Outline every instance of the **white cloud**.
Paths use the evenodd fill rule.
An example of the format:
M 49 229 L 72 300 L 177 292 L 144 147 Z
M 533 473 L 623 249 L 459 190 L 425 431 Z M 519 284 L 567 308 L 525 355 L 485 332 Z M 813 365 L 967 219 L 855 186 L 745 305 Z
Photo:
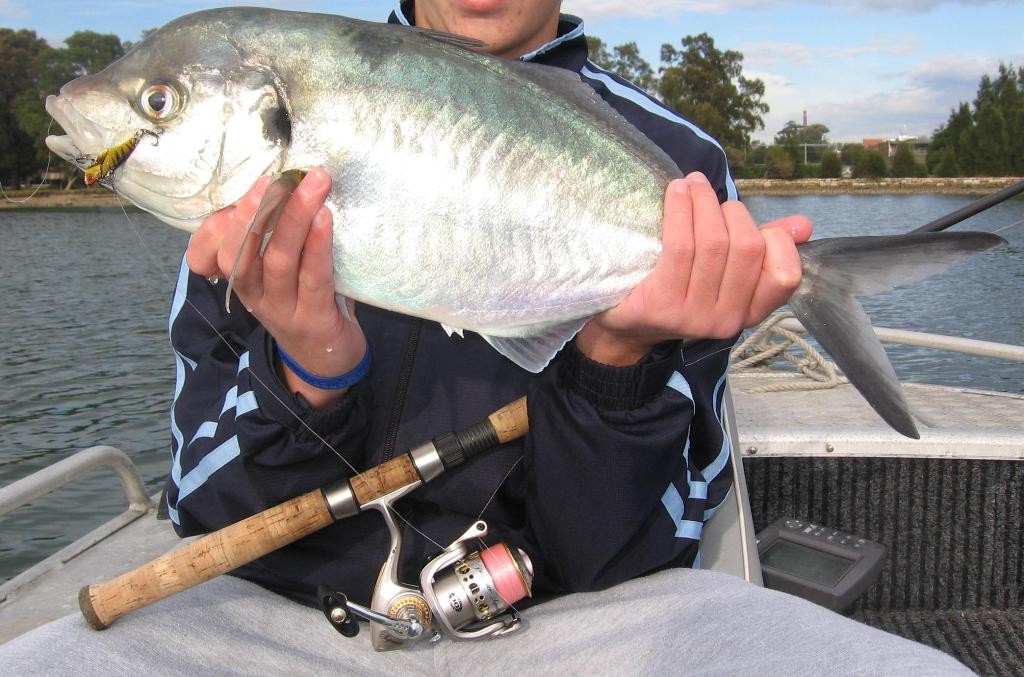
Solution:
M 723 13 L 739 10 L 765 10 L 787 5 L 808 4 L 799 0 L 721 0 L 713 2 L 706 0 L 648 0 L 640 2 L 633 0 L 565 0 L 562 10 L 591 19 L 606 19 L 616 17 L 647 17 L 678 14 L 683 12 L 704 13 Z M 854 2 L 839 0 L 825 0 L 812 4 L 838 7 L 850 13 L 897 12 L 920 13 L 948 4 L 961 5 L 980 5 L 997 3 L 1001 0 L 863 0 Z
M 0 0 L 0 18 L 20 20 L 27 19 L 30 17 L 30 13 L 18 4 L 9 0 Z
M 743 65 L 763 68 L 785 63 L 803 66 L 811 65 L 825 59 L 831 60 L 858 57 L 871 54 L 904 54 L 914 52 L 919 46 L 919 41 L 911 35 L 891 35 L 889 36 L 874 36 L 865 43 L 858 45 L 844 46 L 814 46 L 800 43 L 786 42 L 761 42 L 742 44 L 738 48 L 744 57 Z

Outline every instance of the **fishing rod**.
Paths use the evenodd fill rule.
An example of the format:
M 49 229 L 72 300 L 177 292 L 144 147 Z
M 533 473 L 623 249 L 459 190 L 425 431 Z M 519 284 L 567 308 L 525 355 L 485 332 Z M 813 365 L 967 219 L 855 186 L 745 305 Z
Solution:
M 977 200 L 961 208 L 912 230 L 910 233 L 937 232 L 944 230 L 993 206 L 1024 192 L 1024 181 L 1021 181 Z
M 446 433 L 393 459 L 357 475 L 314 490 L 190 542 L 110 581 L 83 587 L 79 593 L 79 607 L 90 627 L 101 631 L 122 616 L 215 577 L 224 574 L 338 521 L 369 508 L 381 510 L 393 539 L 388 564 L 397 559 L 400 535 L 391 515 L 390 502 L 482 452 L 526 435 L 529 429 L 525 396 L 491 413 L 486 419 L 460 430 Z M 467 554 L 465 542 L 486 535 L 486 524 L 479 520 L 424 570 L 428 590 L 421 605 L 411 598 L 419 591 L 407 587 L 397 591 L 405 606 L 387 598 L 380 603 L 398 607 L 400 619 L 374 608 L 367 610 L 353 603 L 334 603 L 328 618 L 344 635 L 354 626 L 341 616 L 351 611 L 385 625 L 391 622 L 392 643 L 418 638 L 429 626 L 433 615 L 443 628 L 458 635 L 458 626 L 425 603 L 437 597 L 433 594 L 434 577 L 441 581 L 440 566 L 474 566 L 471 561 L 478 553 Z M 505 599 L 506 606 L 528 595 L 533 568 L 524 552 L 499 544 L 479 553 L 485 563 L 482 573 L 491 573 L 496 591 L 520 594 L 514 599 Z M 478 628 L 476 633 L 493 634 L 518 628 L 518 618 Z M 488 620 L 504 609 L 499 598 L 475 616 L 478 621 Z M 409 609 L 420 614 L 419 619 L 409 619 Z M 463 626 L 473 618 L 457 619 Z

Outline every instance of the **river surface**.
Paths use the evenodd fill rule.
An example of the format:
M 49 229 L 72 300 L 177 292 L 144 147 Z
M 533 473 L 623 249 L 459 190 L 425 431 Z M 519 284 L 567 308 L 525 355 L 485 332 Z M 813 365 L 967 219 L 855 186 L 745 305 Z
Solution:
M 114 208 L 82 210 L 3 210 L 0 216 L 0 487 L 88 446 L 104 443 L 122 448 L 135 460 L 151 493 L 160 490 L 169 462 L 168 408 L 173 388 L 173 363 L 166 335 L 166 319 L 177 268 L 188 236 L 146 215 Z M 1016 344 L 1024 342 L 1024 224 L 1003 231 L 1011 246 L 981 255 L 948 272 L 913 287 L 864 299 L 874 324 Z M 126 502 L 114 477 L 102 471 L 0 519 L 0 581 L 4 581 L 125 508 Z M 901 196 L 832 196 L 752 196 L 746 202 L 760 222 L 797 211 L 814 219 L 818 236 L 900 233 L 967 204 L 971 198 L 939 195 Z M 912 348 L 888 347 L 901 378 L 1024 393 L 1024 365 Z M 1024 220 L 1024 199 L 1019 198 L 989 210 L 957 228 L 993 231 Z

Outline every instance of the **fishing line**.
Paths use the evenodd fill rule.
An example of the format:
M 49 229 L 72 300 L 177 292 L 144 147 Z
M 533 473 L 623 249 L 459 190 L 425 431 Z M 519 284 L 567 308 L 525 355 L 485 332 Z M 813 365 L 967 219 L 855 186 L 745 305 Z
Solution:
M 309 432 L 322 444 L 333 453 L 355 474 L 359 473 L 358 469 L 338 450 L 306 422 L 254 371 L 250 368 L 249 375 L 304 428 Z M 109 187 L 117 198 L 123 214 L 154 268 L 159 271 L 161 264 L 158 260 L 125 208 L 126 199 L 117 190 L 112 176 Z M 172 298 L 180 298 L 199 316 L 236 358 L 240 359 L 241 355 L 205 314 L 191 301 L 186 293 L 180 292 L 175 284 Z M 406 525 L 415 532 L 438 548 L 443 550 L 444 546 L 417 527 L 391 504 L 387 508 Z M 501 487 L 522 460 L 522 455 L 512 465 L 481 510 L 478 519 L 494 499 Z M 211 281 L 213 285 L 219 281 Z M 182 265 L 186 265 L 183 260 Z
M 358 474 L 358 470 L 336 449 L 322 436 L 307 423 L 255 372 L 249 368 L 249 375 L 261 386 L 302 426 L 327 448 L 331 451 L 354 473 Z M 200 317 L 237 359 L 241 360 L 241 355 L 205 314 L 188 298 L 187 293 L 180 292 L 175 284 L 172 299 L 181 299 Z M 150 259 L 150 264 L 159 270 L 160 264 L 146 242 L 137 226 L 130 217 L 125 207 L 125 199 L 117 190 L 112 177 L 111 182 L 111 189 L 118 198 L 118 203 L 126 219 L 142 246 L 143 251 Z M 185 265 L 184 260 L 181 265 Z
M 994 235 L 1010 229 L 1024 224 L 1024 218 L 1005 226 L 999 228 L 993 231 L 991 231 Z
M 8 202 L 15 204 L 22 204 L 33 198 L 46 183 L 46 177 L 49 172 L 53 155 L 52 151 L 48 151 L 46 166 L 44 170 L 41 182 L 35 188 L 32 193 L 27 196 L 23 199 L 14 199 L 8 196 L 2 185 L 0 181 L 0 195 Z M 46 135 L 48 136 L 54 121 L 52 117 L 51 118 L 46 131 Z

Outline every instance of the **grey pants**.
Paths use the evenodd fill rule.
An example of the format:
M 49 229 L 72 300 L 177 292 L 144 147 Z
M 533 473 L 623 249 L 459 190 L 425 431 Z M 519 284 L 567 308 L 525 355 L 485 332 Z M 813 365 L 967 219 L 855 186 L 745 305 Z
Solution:
M 122 618 L 102 633 L 90 630 L 78 615 L 65 617 L 0 646 L 0 672 L 7 675 L 460 675 L 498 671 L 502 674 L 547 675 L 945 675 L 973 674 L 951 657 L 930 648 L 869 627 L 792 596 L 756 587 L 726 574 L 696 570 L 673 570 L 630 582 L 600 593 L 576 594 L 524 611 L 525 628 L 504 638 L 458 642 L 446 639 L 395 652 L 377 653 L 370 648 L 366 626 L 355 639 L 346 639 L 332 629 L 319 611 L 296 604 L 239 579 L 221 577 Z

